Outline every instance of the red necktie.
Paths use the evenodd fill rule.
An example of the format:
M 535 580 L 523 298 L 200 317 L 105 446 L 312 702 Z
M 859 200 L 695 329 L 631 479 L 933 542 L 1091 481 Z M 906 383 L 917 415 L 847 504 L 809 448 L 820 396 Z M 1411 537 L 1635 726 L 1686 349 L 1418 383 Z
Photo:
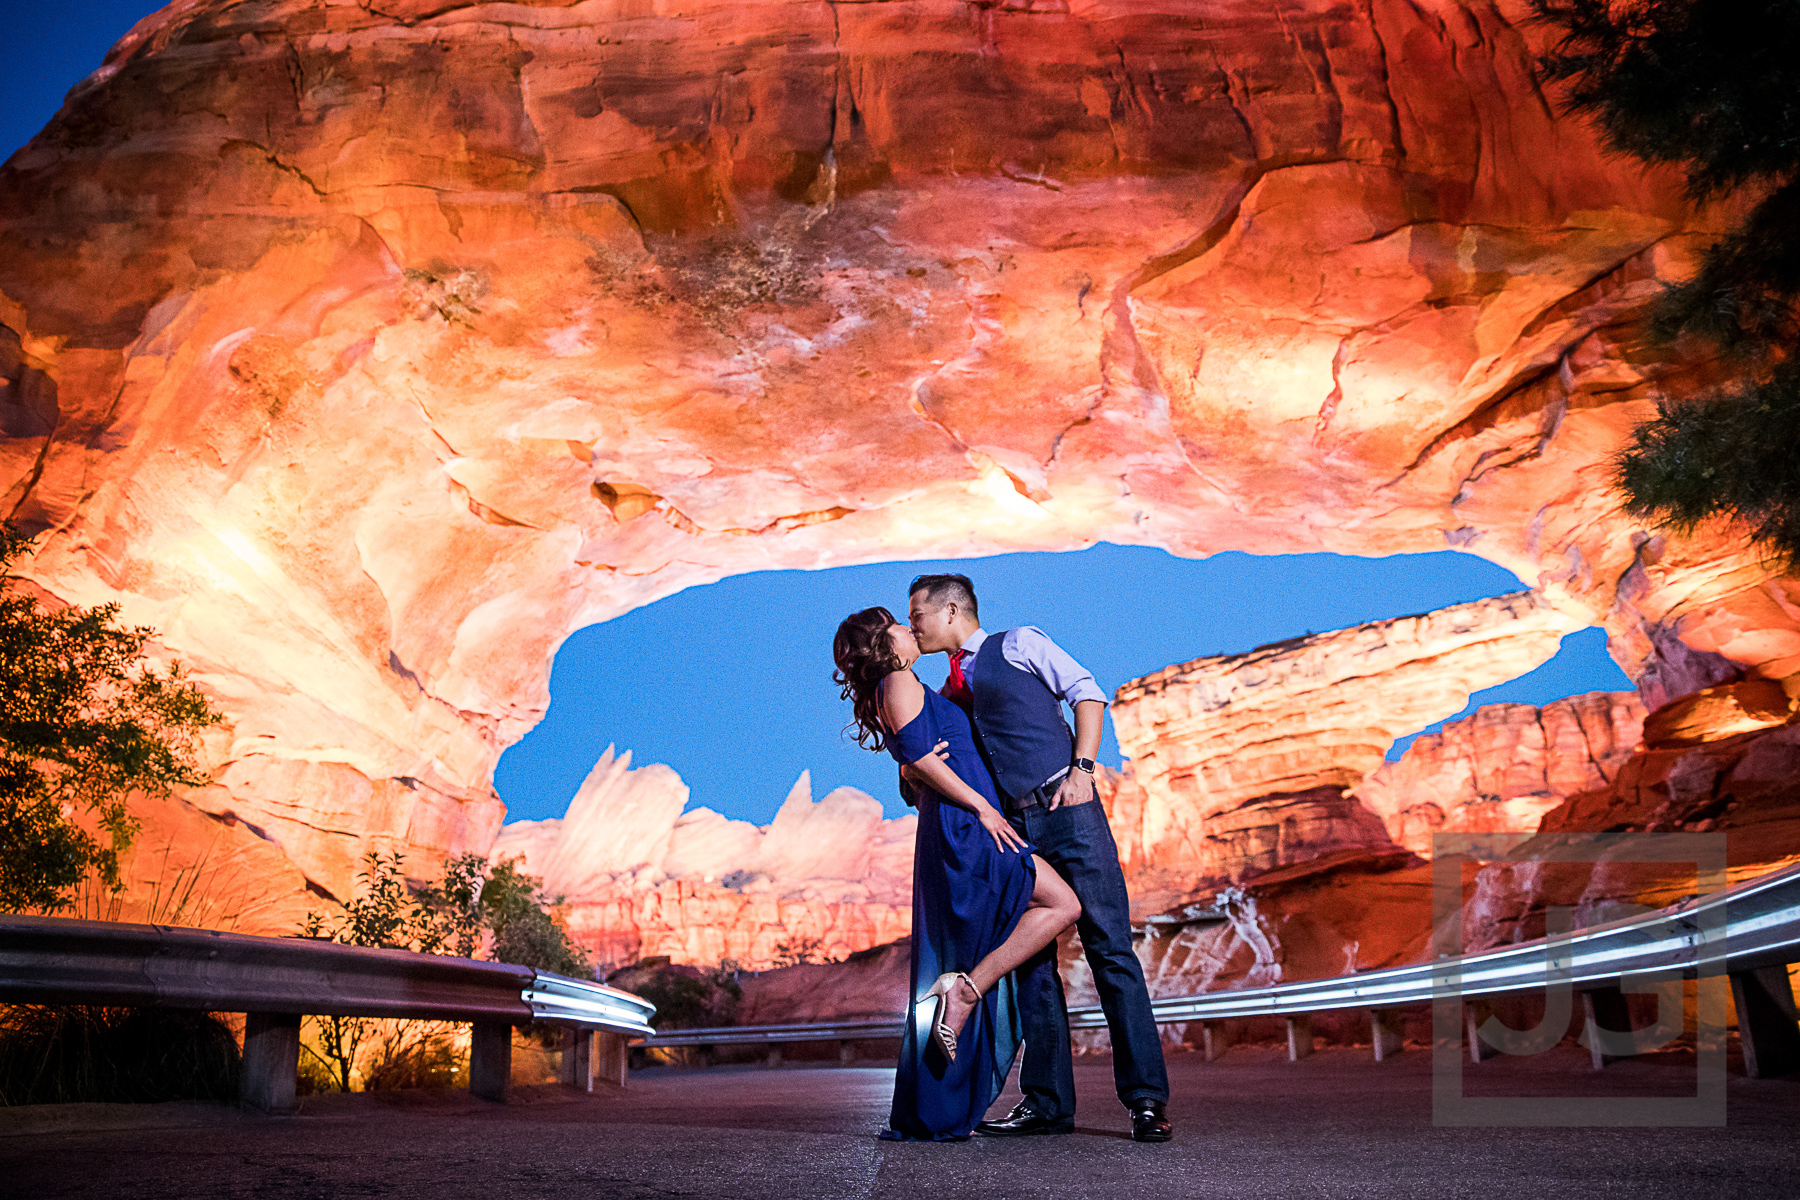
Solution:
M 958 650 L 950 658 L 949 676 L 941 693 L 944 697 L 966 709 L 972 708 L 972 693 L 962 668 L 962 660 L 971 653 L 966 650 Z

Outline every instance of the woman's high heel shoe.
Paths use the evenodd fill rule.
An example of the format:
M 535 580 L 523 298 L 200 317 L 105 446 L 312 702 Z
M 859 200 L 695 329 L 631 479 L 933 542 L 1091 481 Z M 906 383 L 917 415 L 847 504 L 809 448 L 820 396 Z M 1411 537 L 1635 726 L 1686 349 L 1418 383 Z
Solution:
M 982 994 L 964 972 L 951 972 L 939 977 L 928 992 L 926 998 L 934 1001 L 931 1020 L 931 1043 L 947 1062 L 954 1063 L 957 1047 L 957 1036 L 944 1021 L 950 990 L 960 982 L 968 988 L 974 997 L 974 1002 L 979 1002 Z

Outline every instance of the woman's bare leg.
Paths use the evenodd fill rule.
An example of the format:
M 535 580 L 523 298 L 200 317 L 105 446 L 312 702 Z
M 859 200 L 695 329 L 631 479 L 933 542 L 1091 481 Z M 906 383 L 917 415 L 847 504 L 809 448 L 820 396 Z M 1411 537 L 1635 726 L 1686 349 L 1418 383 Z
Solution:
M 1004 977 L 1052 942 L 1080 917 L 1081 906 L 1072 889 L 1041 856 L 1034 856 L 1036 864 L 1036 883 L 1026 911 L 1021 916 L 1012 934 L 967 973 L 983 996 Z M 946 1002 L 945 1024 L 958 1033 L 978 1000 L 961 985 L 951 989 Z

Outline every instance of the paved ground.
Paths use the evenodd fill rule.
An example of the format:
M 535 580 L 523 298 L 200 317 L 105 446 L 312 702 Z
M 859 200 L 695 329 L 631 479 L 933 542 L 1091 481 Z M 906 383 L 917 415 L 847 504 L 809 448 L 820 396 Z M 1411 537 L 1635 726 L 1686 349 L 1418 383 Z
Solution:
M 721 1068 L 706 1072 L 644 1071 L 626 1088 L 587 1098 L 555 1087 L 520 1089 L 513 1103 L 490 1106 L 454 1092 L 315 1097 L 299 1117 L 271 1122 L 201 1105 L 79 1106 L 0 1111 L 0 1196 L 21 1198 L 374 1197 L 460 1198 L 673 1197 L 769 1198 L 1106 1197 L 1480 1197 L 1785 1198 L 1800 1195 L 1800 1080 L 1749 1081 L 1734 1066 L 1728 1087 L 1728 1125 L 1708 1128 L 1478 1128 L 1433 1126 L 1430 1054 L 1415 1050 L 1379 1065 L 1365 1051 L 1327 1050 L 1294 1065 L 1270 1050 L 1242 1046 L 1212 1065 L 1189 1053 L 1171 1059 L 1177 1140 L 1160 1146 L 1131 1143 L 1104 1061 L 1077 1067 L 1082 1107 L 1075 1136 L 933 1145 L 881 1143 L 892 1071 L 867 1067 Z M 1588 1095 L 1598 1118 L 1615 1096 L 1691 1094 L 1692 1058 L 1676 1055 L 1619 1063 L 1595 1077 L 1582 1052 L 1567 1049 L 1531 1060 L 1497 1059 L 1467 1073 L 1484 1094 Z

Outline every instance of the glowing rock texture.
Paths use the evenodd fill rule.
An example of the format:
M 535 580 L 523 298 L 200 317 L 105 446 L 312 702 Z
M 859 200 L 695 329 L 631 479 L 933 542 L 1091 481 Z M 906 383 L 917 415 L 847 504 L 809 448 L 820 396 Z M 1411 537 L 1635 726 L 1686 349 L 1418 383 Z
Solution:
M 1141 865 L 1145 882 L 1158 875 L 1189 889 L 1347 849 L 1392 849 L 1382 822 L 1345 792 L 1378 767 L 1395 737 L 1459 712 L 1473 692 L 1523 674 L 1548 660 L 1577 623 L 1533 593 L 1516 594 L 1300 638 L 1240 654 L 1194 660 L 1121 685 L 1112 710 L 1115 731 L 1143 800 L 1127 807 L 1113 800 L 1113 825 L 1123 828 L 1121 858 Z
M 1543 815 L 1573 795 L 1607 787 L 1639 746 L 1645 714 L 1637 692 L 1587 694 L 1553 702 L 1541 709 L 1521 704 L 1487 705 L 1465 718 L 1415 740 L 1397 761 L 1383 763 L 1354 788 L 1352 795 L 1382 818 L 1395 842 L 1421 855 L 1430 857 L 1432 833 L 1535 831 Z
M 1542 829 L 1553 832 L 1600 830 L 1734 830 L 1730 849 L 1733 863 L 1756 864 L 1800 857 L 1800 726 L 1790 725 L 1732 736 L 1699 745 L 1653 746 L 1624 763 L 1609 786 L 1573 796 L 1543 817 Z
M 1637 319 L 1661 282 L 1688 269 L 1728 214 L 1691 211 L 1675 178 L 1612 161 L 1532 83 L 1533 32 L 1517 2 L 963 4 L 959 3 L 626 5 L 184 0 L 142 21 L 0 176 L 0 510 L 50 535 L 27 573 L 70 602 L 116 600 L 193 668 L 231 720 L 213 750 L 226 793 L 205 803 L 266 836 L 317 888 L 343 895 L 361 850 L 391 844 L 422 874 L 436 856 L 489 845 L 502 815 L 488 785 L 495 756 L 543 712 L 549 654 L 568 632 L 694 584 L 749 570 L 1133 542 L 1193 555 L 1228 549 L 1384 554 L 1458 547 L 1502 563 L 1576 619 L 1604 622 L 1628 671 L 1656 669 L 1675 645 L 1777 678 L 1800 669 L 1800 583 L 1770 577 L 1729 528 L 1665 540 L 1622 516 L 1606 486 L 1608 453 L 1657 400 L 1705 385 L 1712 362 L 1647 344 Z
M 507 824 L 493 848 L 495 860 L 522 856 L 526 870 L 544 879 L 547 890 L 565 897 L 569 928 L 599 963 L 617 965 L 663 954 L 678 962 L 712 964 L 729 957 L 752 969 L 772 964 L 784 942 L 795 948 L 810 942 L 813 955 L 838 957 L 909 934 L 915 816 L 884 821 L 880 803 L 852 788 L 838 788 L 815 803 L 804 772 L 769 826 L 760 828 L 702 808 L 682 813 L 690 791 L 672 769 L 659 763 L 632 770 L 629 751 L 615 757 L 610 747 L 578 791 L 565 818 Z
M 310 910 L 330 911 L 320 898 L 308 892 L 306 878 L 290 859 L 264 836 L 232 819 L 213 816 L 197 803 L 224 789 L 207 789 L 207 793 L 189 793 L 187 798 L 156 802 L 135 794 L 127 803 L 140 828 L 120 866 L 125 889 L 116 895 L 88 880 L 76 894 L 74 907 L 61 915 L 79 918 L 198 927 L 272 936 L 291 936 L 299 932 Z
M 1723 836 L 1730 883 L 1800 863 L 1800 726 L 1793 723 L 1795 704 L 1766 681 L 1753 679 L 1712 687 L 1661 707 L 1642 722 L 1644 744 L 1606 773 L 1606 782 L 1574 794 L 1544 814 L 1538 828 L 1547 837 L 1527 843 L 1516 853 L 1528 858 L 1534 846 L 1557 846 L 1559 834 L 1655 832 L 1717 833 Z M 1522 862 L 1490 865 L 1477 872 L 1463 913 L 1464 936 L 1473 948 L 1543 935 L 1550 907 L 1571 908 L 1577 924 L 1595 924 L 1631 914 L 1630 906 L 1661 907 L 1694 892 L 1694 869 L 1633 862 L 1602 848 L 1599 864 Z M 1591 740 L 1601 726 L 1591 716 L 1580 722 Z

